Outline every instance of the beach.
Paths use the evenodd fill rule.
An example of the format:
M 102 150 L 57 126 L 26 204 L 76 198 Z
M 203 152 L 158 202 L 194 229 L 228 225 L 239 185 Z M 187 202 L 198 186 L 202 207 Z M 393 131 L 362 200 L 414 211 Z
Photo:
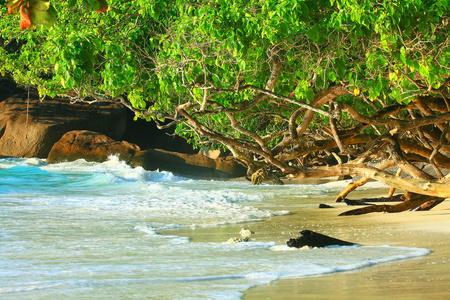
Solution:
M 412 212 L 408 211 L 394 214 L 376 213 L 358 216 L 338 217 L 339 213 L 353 208 L 343 203 L 337 203 L 331 198 L 319 200 L 334 207 L 330 209 L 311 208 L 308 216 L 295 214 L 295 205 L 289 208 L 293 214 L 270 221 L 279 229 L 274 230 L 272 234 L 280 234 L 286 230 L 297 225 L 298 229 L 311 229 L 341 239 L 366 245 L 385 245 L 426 248 L 432 251 L 430 255 L 419 258 L 388 263 L 348 272 L 336 273 L 324 276 L 284 279 L 251 288 L 245 292 L 244 300 L 261 299 L 330 299 L 384 299 L 388 298 L 403 299 L 448 299 L 450 295 L 450 228 L 450 203 L 448 199 L 430 211 L 420 212 Z M 362 197 L 386 196 L 387 188 L 377 188 L 371 190 L 355 191 L 349 195 L 350 200 Z
M 449 295 L 447 285 L 449 277 L 448 223 L 449 203 L 444 202 L 429 212 L 406 212 L 399 214 L 373 214 L 339 218 L 338 213 L 352 208 L 343 203 L 334 203 L 334 198 L 349 182 L 330 180 L 290 182 L 285 186 L 214 180 L 195 180 L 179 177 L 169 172 L 156 172 L 130 167 L 115 157 L 103 163 L 80 161 L 49 165 L 38 159 L 0 159 L 0 220 L 2 225 L 0 251 L 2 258 L 0 298 L 5 299 L 123 299 L 132 297 L 138 299 L 325 299 L 331 297 L 341 299 L 376 299 L 393 294 L 396 298 L 441 299 Z M 360 246 L 307 249 L 288 248 L 286 243 L 290 238 L 299 237 L 299 231 L 307 229 L 361 245 Z M 349 198 L 354 199 L 386 195 L 389 189 L 374 182 L 352 193 Z M 239 238 L 242 227 L 253 231 L 249 242 L 229 243 L 230 239 Z M 335 208 L 318 209 L 322 202 Z

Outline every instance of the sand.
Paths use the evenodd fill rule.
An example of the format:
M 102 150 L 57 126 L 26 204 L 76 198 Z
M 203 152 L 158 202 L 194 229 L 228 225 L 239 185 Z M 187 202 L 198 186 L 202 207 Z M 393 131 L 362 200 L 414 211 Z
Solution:
M 294 211 L 292 215 L 282 217 L 271 220 L 260 225 L 271 228 L 254 228 L 265 233 L 262 238 L 276 240 L 277 235 L 283 237 L 286 231 L 296 226 L 300 229 L 312 229 L 342 239 L 366 245 L 385 245 L 427 248 L 433 251 L 426 257 L 384 264 L 351 272 L 340 273 L 317 277 L 296 278 L 279 280 L 266 285 L 257 286 L 246 291 L 244 299 L 248 300 L 257 299 L 415 299 L 450 299 L 450 200 L 448 199 L 429 212 L 406 212 L 394 214 L 379 213 L 357 216 L 337 217 L 339 213 L 350 209 L 344 204 L 336 204 L 328 195 L 328 199 L 318 199 L 318 203 L 325 203 L 336 207 L 331 209 L 311 208 L 307 215 L 295 214 L 295 204 L 285 208 Z M 359 197 L 373 196 L 381 194 L 386 195 L 387 189 L 376 185 L 373 190 L 368 190 L 352 193 L 350 198 L 355 199 Z
M 293 214 L 274 217 L 260 222 L 246 223 L 245 226 L 255 232 L 254 240 L 284 244 L 290 238 L 299 236 L 298 231 L 305 229 L 309 229 L 344 240 L 364 245 L 386 245 L 425 248 L 432 250 L 430 255 L 419 258 L 388 263 L 353 271 L 314 277 L 283 279 L 264 285 L 257 286 L 245 291 L 244 300 L 266 299 L 450 299 L 450 198 L 428 212 L 405 212 L 393 214 L 375 213 L 365 215 L 338 217 L 339 213 L 355 208 L 342 203 L 334 203 L 334 198 L 349 181 L 330 181 L 330 179 L 308 180 L 307 184 L 324 184 L 338 188 L 336 194 L 317 196 L 312 196 L 305 205 L 304 198 L 278 199 L 262 203 L 264 208 L 276 211 L 287 210 Z M 221 227 L 205 227 L 194 230 L 188 229 L 177 229 L 177 235 L 189 236 L 192 241 L 222 242 L 227 241 L 230 237 L 237 236 L 243 224 L 229 224 Z M 371 182 L 363 189 L 352 192 L 348 198 L 357 199 L 369 197 L 386 196 L 390 188 L 376 182 Z M 330 209 L 318 209 L 320 202 L 335 207 Z M 298 184 L 304 182 L 292 180 L 289 184 Z

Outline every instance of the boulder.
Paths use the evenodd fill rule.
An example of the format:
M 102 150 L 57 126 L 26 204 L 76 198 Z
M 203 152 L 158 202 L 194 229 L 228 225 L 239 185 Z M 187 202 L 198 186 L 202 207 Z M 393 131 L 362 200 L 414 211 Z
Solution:
M 316 247 L 341 246 L 353 246 L 358 244 L 338 239 L 331 237 L 309 230 L 300 231 L 301 236 L 297 238 L 292 238 L 287 241 L 287 245 L 290 247 L 301 248 L 306 247 L 304 246 L 313 248 Z
M 30 157 L 47 158 L 52 146 L 67 132 L 74 130 L 89 130 L 102 133 L 114 139 L 121 139 L 126 128 L 126 110 L 120 104 L 104 103 L 97 103 L 89 105 L 79 104 L 71 104 L 68 99 L 59 98 L 39 100 L 38 95 L 34 93 L 30 94 L 29 106 L 27 102 L 28 95 L 26 91 L 6 99 L 0 103 L 0 155 L 16 157 Z
M 135 154 L 141 150 L 137 145 L 131 144 L 125 141 L 116 141 L 103 134 L 84 130 L 69 131 L 53 146 L 48 156 L 47 161 L 49 163 L 55 163 L 67 161 L 74 161 L 78 159 L 84 159 L 87 161 L 103 162 L 107 160 L 110 155 L 118 155 L 120 159 L 130 164 Z
M 116 141 L 102 134 L 94 132 L 81 130 L 68 132 L 54 145 L 49 154 L 47 160 L 48 163 L 55 163 L 80 159 L 84 159 L 90 161 L 102 162 L 107 160 L 110 155 L 118 155 L 121 160 L 134 167 L 143 167 L 144 169 L 152 171 L 159 170 L 169 171 L 177 174 L 194 178 L 229 178 L 242 176 L 246 174 L 246 169 L 231 158 L 223 158 L 213 159 L 201 154 L 188 154 L 172 152 L 158 149 L 150 149 L 141 151 L 139 146 L 123 141 Z
M 194 154 L 177 153 L 159 149 L 149 149 L 137 153 L 133 159 L 131 165 L 135 167 L 140 166 L 147 170 L 163 170 L 172 172 L 176 174 L 187 176 L 191 178 L 233 178 L 243 176 L 246 174 L 246 169 L 231 157 L 213 159 L 200 153 Z

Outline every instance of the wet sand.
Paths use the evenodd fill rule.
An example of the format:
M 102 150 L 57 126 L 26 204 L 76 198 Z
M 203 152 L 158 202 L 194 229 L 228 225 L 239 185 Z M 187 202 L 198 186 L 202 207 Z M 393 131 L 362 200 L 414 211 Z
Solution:
M 190 237 L 192 241 L 211 242 L 224 242 L 233 237 L 238 237 L 241 228 L 245 227 L 255 232 L 251 240 L 284 244 L 292 237 L 299 237 L 299 230 L 308 229 L 340 239 L 364 245 L 384 245 L 426 248 L 432 251 L 430 255 L 419 258 L 388 263 L 352 271 L 314 277 L 292 278 L 278 280 L 265 285 L 260 285 L 244 291 L 244 300 L 268 299 L 412 299 L 450 299 L 450 198 L 428 212 L 405 212 L 393 214 L 375 213 L 365 215 L 338 217 L 340 213 L 357 207 L 334 202 L 334 198 L 349 182 L 331 182 L 325 179 L 320 181 L 314 180 L 306 182 L 310 184 L 327 184 L 337 187 L 336 193 L 313 196 L 308 199 L 297 197 L 290 199 L 274 199 L 262 202 L 260 207 L 274 211 L 287 210 L 292 214 L 273 217 L 267 220 L 242 224 L 227 224 L 223 226 L 204 227 L 195 229 L 177 229 L 177 235 Z M 348 198 L 353 199 L 386 196 L 389 190 L 376 182 L 372 188 L 357 190 L 351 193 Z M 320 203 L 331 205 L 331 209 L 318 209 Z M 291 181 L 291 185 L 303 182 Z M 168 230 L 168 234 L 174 233 Z
M 298 230 L 311 229 L 341 239 L 366 245 L 387 245 L 426 248 L 433 251 L 426 257 L 383 264 L 351 272 L 346 272 L 316 277 L 295 278 L 279 280 L 266 285 L 258 286 L 245 291 L 244 300 L 261 299 L 423 299 L 450 299 L 450 200 L 448 199 L 430 211 L 426 212 L 406 212 L 394 214 L 379 213 L 357 216 L 338 217 L 339 213 L 353 208 L 341 203 L 335 203 L 330 196 L 318 200 L 316 205 L 296 215 L 296 201 L 284 208 L 293 211 L 291 215 L 274 218 L 257 226 L 254 230 L 261 233 L 257 239 L 272 240 L 282 243 Z M 378 188 L 373 190 L 355 191 L 348 198 L 355 199 L 369 196 L 386 195 L 387 189 Z M 318 203 L 325 203 L 335 207 L 331 209 L 317 209 Z

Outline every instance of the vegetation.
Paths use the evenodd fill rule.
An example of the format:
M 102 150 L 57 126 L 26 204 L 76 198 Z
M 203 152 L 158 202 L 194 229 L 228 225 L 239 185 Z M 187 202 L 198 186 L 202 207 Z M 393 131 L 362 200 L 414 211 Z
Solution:
M 404 200 L 411 200 L 414 207 L 427 203 L 432 205 L 450 196 L 450 177 L 443 176 L 450 167 L 450 105 L 450 0 L 211 0 L 207 1 L 167 0 L 108 0 L 109 9 L 102 1 L 91 0 L 58 2 L 9 0 L 8 7 L 22 3 L 35 8 L 34 3 L 44 3 L 55 16 L 44 20 L 33 19 L 29 10 L 31 30 L 21 30 L 16 15 L 6 15 L 6 7 L 2 8 L 0 47 L 0 72 L 14 78 L 16 82 L 37 88 L 41 96 L 65 95 L 75 101 L 119 101 L 135 112 L 137 117 L 160 122 L 160 127 L 177 126 L 177 133 L 187 139 L 196 147 L 211 147 L 227 149 L 247 168 L 255 184 L 267 179 L 278 182 L 280 176 L 307 178 L 342 175 L 355 175 L 364 177 L 340 194 L 337 199 L 343 199 L 351 191 L 369 180 L 374 179 L 405 191 Z M 383 171 L 392 165 L 399 169 L 396 176 Z M 419 162 L 430 167 L 434 172 L 426 172 L 417 166 Z M 331 166 L 319 165 L 324 161 L 329 164 L 331 157 L 337 161 Z M 100 14 L 85 8 L 105 12 Z M 401 177 L 402 172 L 412 178 Z

